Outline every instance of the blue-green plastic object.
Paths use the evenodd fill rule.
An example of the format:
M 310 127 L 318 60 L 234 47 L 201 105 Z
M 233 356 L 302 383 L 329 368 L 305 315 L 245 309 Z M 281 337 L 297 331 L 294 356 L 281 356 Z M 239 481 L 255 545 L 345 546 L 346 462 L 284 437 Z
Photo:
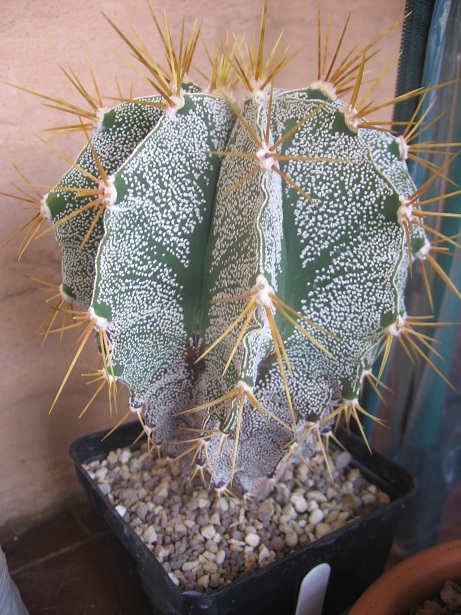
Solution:
M 385 393 L 387 408 L 383 405 L 375 411 L 381 416 L 388 416 L 390 428 L 385 436 L 374 437 L 373 441 L 382 451 L 398 460 L 417 477 L 418 490 L 399 534 L 398 544 L 403 553 L 411 553 L 433 545 L 439 540 L 441 531 L 449 532 L 451 528 L 443 527 L 444 508 L 461 477 L 461 387 L 460 329 L 456 325 L 461 319 L 459 300 L 441 280 L 433 276 L 434 322 L 454 323 L 454 326 L 427 329 L 426 333 L 436 339 L 435 348 L 443 354 L 443 361 L 432 352 L 430 357 L 453 386 L 455 391 L 424 362 L 411 364 L 403 351 L 396 352 L 389 363 L 386 384 L 400 394 L 391 396 Z M 459 143 L 461 139 L 461 61 L 461 3 L 457 0 L 436 0 L 430 21 L 423 63 L 415 67 L 413 54 L 402 57 L 400 82 L 406 82 L 408 75 L 421 74 L 420 87 L 457 80 L 436 92 L 426 94 L 419 113 L 428 113 L 426 120 L 428 124 L 445 111 L 445 115 L 427 129 L 420 140 L 444 143 Z M 428 315 L 431 311 L 419 270 L 415 269 L 407 302 L 408 308 L 413 314 Z M 461 161 L 458 157 L 431 189 L 429 196 L 454 191 L 461 183 Z M 461 284 L 461 259 L 441 255 L 439 263 L 458 289 Z M 457 236 L 461 231 L 460 220 L 453 218 L 442 219 L 439 228 L 448 237 Z M 421 165 L 409 164 L 410 172 L 415 182 L 420 185 L 428 179 L 430 172 Z M 461 212 L 461 195 L 441 201 L 439 211 Z M 417 34 L 409 27 L 402 49 L 406 52 Z M 440 156 L 426 155 L 428 162 L 440 163 Z M 409 120 L 400 108 L 394 119 Z M 461 511 L 453 521 L 452 532 L 461 520 Z M 370 399 L 366 407 L 373 408 L 373 403 Z M 381 405 L 379 399 L 375 398 L 375 406 Z M 445 244 L 452 253 L 455 247 Z

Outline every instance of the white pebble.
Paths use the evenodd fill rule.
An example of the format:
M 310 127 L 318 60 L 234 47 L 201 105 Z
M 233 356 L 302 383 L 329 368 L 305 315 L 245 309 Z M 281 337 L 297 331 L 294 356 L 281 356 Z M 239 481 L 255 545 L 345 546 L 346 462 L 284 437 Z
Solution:
M 270 559 L 271 555 L 271 553 L 268 548 L 264 545 L 263 545 L 259 551 L 258 562 L 260 564 Z
M 198 567 L 200 562 L 198 560 L 195 560 L 191 561 L 186 561 L 182 566 L 182 571 L 185 572 L 192 571 L 193 569 Z
M 259 546 L 260 542 L 260 538 L 257 534 L 253 533 L 250 533 L 246 535 L 245 540 L 246 544 L 251 547 L 255 548 Z
M 302 513 L 306 512 L 308 507 L 308 503 L 304 496 L 301 492 L 297 491 L 295 491 L 290 498 L 291 502 L 298 513 Z
M 307 511 L 310 512 L 319 508 L 318 502 L 314 500 L 310 500 L 308 503 L 308 506 Z
M 115 508 L 116 512 L 123 518 L 127 511 L 126 507 L 121 504 L 118 504 Z
M 317 508 L 317 509 L 313 510 L 309 516 L 309 523 L 316 525 L 320 523 L 323 519 L 324 515 L 321 509 Z
M 210 516 L 210 523 L 214 525 L 220 525 L 221 521 L 219 513 L 215 511 Z
M 94 474 L 94 479 L 100 481 L 98 480 L 103 480 L 106 476 L 108 472 L 107 467 L 100 467 Z
M 120 463 L 125 464 L 130 460 L 132 452 L 129 450 L 126 449 L 121 452 L 119 460 L 120 460 Z
M 327 498 L 325 494 L 322 492 L 318 490 L 312 490 L 306 493 L 307 497 L 310 500 L 314 500 L 317 502 L 327 502 Z
M 177 577 L 171 572 L 169 572 L 168 575 L 171 580 L 174 584 L 175 586 L 179 586 L 179 581 Z
M 118 456 L 116 452 L 117 451 L 110 451 L 107 457 L 107 461 L 109 465 L 114 465 L 118 463 Z
M 361 498 L 363 504 L 366 505 L 374 504 L 376 501 L 376 497 L 374 494 L 370 493 L 366 494 L 363 494 Z
M 167 498 L 169 493 L 167 486 L 163 483 L 162 483 L 153 492 L 155 496 L 158 496 L 162 498 Z
M 347 476 L 348 480 L 352 481 L 350 482 L 355 482 L 360 475 L 360 470 L 357 468 L 351 468 L 348 473 Z
M 209 574 L 205 574 L 198 578 L 197 580 L 197 584 L 198 586 L 204 588 L 202 589 L 207 589 L 209 585 L 210 577 L 210 575 Z
M 345 467 L 351 463 L 352 459 L 352 458 L 351 454 L 345 451 L 340 453 L 339 454 L 336 459 L 336 466 L 338 470 L 345 468 Z
M 224 562 L 226 558 L 226 555 L 224 550 L 220 548 L 216 554 L 216 556 L 215 560 L 218 565 L 222 565 Z
M 378 501 L 380 505 L 384 505 L 389 503 L 390 501 L 390 497 L 387 493 L 381 492 L 379 492 L 377 498 Z
M 283 514 L 281 518 L 283 517 L 287 520 L 291 519 L 295 519 L 297 516 L 295 508 L 293 507 L 291 503 L 288 503 L 282 510 Z
M 109 483 L 104 482 L 99 484 L 98 483 L 98 487 L 101 492 L 105 495 L 108 495 L 111 491 L 111 487 Z
M 208 525 L 201 528 L 200 533 L 207 539 L 213 539 L 216 534 L 216 530 L 214 526 L 212 525 Z
M 218 509 L 222 512 L 227 512 L 229 508 L 229 504 L 227 499 L 224 497 L 223 496 L 219 502 L 218 507 Z
M 148 544 L 152 544 L 156 542 L 157 542 L 157 534 L 153 526 L 148 526 L 144 532 L 143 534 L 143 538 Z

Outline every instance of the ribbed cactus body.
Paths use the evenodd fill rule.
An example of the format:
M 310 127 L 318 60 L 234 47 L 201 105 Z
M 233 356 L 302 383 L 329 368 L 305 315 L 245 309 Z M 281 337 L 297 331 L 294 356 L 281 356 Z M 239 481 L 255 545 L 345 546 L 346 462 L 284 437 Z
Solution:
M 166 38 L 171 75 L 152 66 L 163 95 L 122 104 L 101 114 L 100 124 L 72 168 L 48 196 L 44 208 L 54 224 L 63 255 L 63 290 L 87 310 L 91 327 L 104 331 L 103 372 L 108 381 L 118 380 L 129 386 L 132 409 L 140 413 L 154 442 L 171 455 L 182 455 L 186 472 L 207 471 L 218 489 L 237 481 L 244 491 L 259 492 L 296 447 L 309 455 L 315 438 L 330 431 L 342 411 L 348 421 L 357 411 L 363 381 L 385 341 L 405 316 L 405 288 L 411 259 L 424 256 L 429 244 L 422 226 L 412 225 L 411 210 L 418 194 L 406 168 L 406 141 L 363 121 L 354 108 L 335 97 L 333 84 L 317 81 L 309 88 L 293 90 L 274 89 L 263 76 L 262 46 L 246 68 L 256 74 L 242 79 L 247 92 L 236 101 L 218 88 L 211 94 L 190 83 L 180 88 L 181 62 L 190 65 L 193 36 L 176 58 Z M 357 90 L 363 68 L 356 59 Z M 136 56 L 141 52 L 134 43 L 129 43 Z M 237 60 L 234 69 L 244 70 Z
M 295 422 L 288 409 L 285 387 L 274 351 L 273 335 L 262 305 L 257 303 L 257 309 L 223 377 L 219 377 L 241 333 L 238 325 L 209 353 L 203 378 L 212 380 L 203 389 L 210 398 L 221 396 L 242 382 L 253 389 L 257 398 L 268 412 L 254 409 L 246 399 L 240 418 L 235 401 L 208 420 L 207 427 L 217 431 L 206 445 L 216 482 L 227 482 L 238 437 L 238 452 L 235 463 L 243 486 L 252 490 L 255 476 L 271 475 L 287 450 L 295 432 L 328 416 L 341 402 L 357 400 L 365 373 L 370 367 L 385 330 L 404 310 L 403 294 L 408 266 L 406 239 L 397 218 L 402 196 L 412 195 L 415 189 L 392 137 L 380 131 L 350 129 L 345 120 L 343 103 L 318 98 L 319 91 L 301 90 L 274 93 L 269 115 L 269 93 L 246 101 L 234 128 L 222 163 L 205 274 L 204 331 L 205 347 L 210 345 L 242 313 L 258 280 L 268 284 L 282 303 L 301 315 L 267 301 L 289 356 L 292 373 L 288 378 Z M 264 149 L 278 142 L 278 156 L 261 158 Z M 228 446 L 223 452 L 220 434 L 225 432 Z M 286 314 L 301 325 L 296 328 Z M 232 156 L 243 152 L 254 157 Z
M 91 207 L 76 214 L 82 208 L 95 201 L 96 195 L 79 196 L 79 192 L 97 190 L 102 182 L 98 168 L 97 159 L 107 175 L 113 174 L 158 121 L 163 111 L 157 106 L 161 101 L 161 96 L 143 98 L 144 104 L 137 102 L 123 103 L 113 108 L 101 111 L 99 124 L 91 138 L 91 145 L 86 145 L 78 157 L 75 164 L 63 177 L 57 185 L 44 199 L 44 208 L 45 214 L 55 226 L 55 231 L 62 255 L 62 265 L 63 287 L 70 298 L 86 309 L 91 305 L 95 274 L 95 259 L 103 234 L 103 224 L 102 217 L 98 218 L 93 230 L 92 228 L 99 206 Z
M 130 387 L 132 409 L 142 409 L 158 444 L 164 444 L 171 455 L 193 450 L 184 462 L 209 470 L 216 485 L 228 485 L 236 476 L 244 490 L 254 491 L 274 473 L 306 428 L 317 424 L 319 432 L 330 429 L 329 415 L 344 402 L 354 403 L 386 331 L 405 313 L 404 294 L 409 260 L 407 240 L 398 216 L 402 201 L 415 191 L 397 140 L 387 132 L 354 126 L 348 107 L 317 84 L 310 89 L 262 91 L 235 106 L 226 97 L 204 93 L 192 84 L 183 90 L 176 109 L 127 102 L 105 113 L 101 125 L 72 168 L 46 200 L 53 222 L 70 217 L 55 229 L 63 252 L 63 280 L 72 297 L 89 310 L 95 326 L 106 331 L 109 352 L 105 356 L 107 374 Z M 70 215 L 92 199 L 75 191 L 93 188 L 101 166 L 107 175 L 103 188 L 104 212 L 88 235 L 96 213 L 93 208 Z M 411 238 L 414 253 L 425 246 L 425 232 L 418 228 Z M 313 446 L 311 437 L 302 439 L 304 449 Z
M 192 400 L 193 360 L 187 358 L 189 352 L 197 359 L 194 345 L 198 329 L 203 281 L 203 268 L 207 239 L 211 223 L 219 168 L 219 158 L 211 155 L 209 151 L 225 147 L 234 119 L 234 114 L 225 99 L 198 92 L 184 93 L 184 105 L 173 113 L 164 113 L 154 128 L 114 176 L 115 199 L 107 208 L 104 221 L 105 233 L 99 251 L 96 268 L 96 278 L 92 307 L 97 318 L 106 322 L 111 346 L 112 373 L 130 386 L 133 404 L 147 403 L 147 419 L 157 425 L 158 440 L 173 439 L 170 423 L 177 411 L 185 408 Z M 164 432 L 157 416 L 166 418 Z

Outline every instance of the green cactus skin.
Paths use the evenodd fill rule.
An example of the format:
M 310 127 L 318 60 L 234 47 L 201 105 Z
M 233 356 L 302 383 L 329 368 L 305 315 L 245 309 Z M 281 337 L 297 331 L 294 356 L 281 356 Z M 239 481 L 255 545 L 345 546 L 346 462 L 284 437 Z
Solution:
M 130 387 L 133 408 L 145 407 L 145 419 L 155 433 L 157 444 L 167 443 L 170 454 L 183 452 L 179 440 L 190 441 L 190 429 L 200 433 L 196 463 L 207 465 L 217 486 L 229 485 L 235 473 L 242 488 L 254 490 L 259 477 L 273 475 L 294 438 L 305 426 L 325 420 L 345 399 L 353 403 L 386 328 L 405 310 L 402 295 L 408 261 L 405 235 L 396 217 L 403 197 L 415 191 L 402 160 L 385 132 L 349 129 L 341 101 L 316 98 L 317 90 L 264 92 L 245 100 L 237 119 L 226 99 L 201 93 L 184 93 L 184 105 L 173 114 L 165 114 L 112 178 L 116 196 L 104 213 L 104 236 L 99 246 L 91 310 L 99 326 L 105 329 L 110 343 L 112 375 Z M 242 313 L 249 301 L 254 301 L 240 322 L 249 321 L 244 331 L 237 325 L 195 366 L 183 358 L 194 343 L 193 356 L 212 345 Z M 289 367 L 275 358 L 273 335 L 265 306 L 272 315 L 289 358 Z M 303 318 L 302 330 L 286 317 L 289 307 Z M 225 151 L 221 165 L 210 150 Z M 288 382 L 290 405 L 280 367 Z M 272 157 L 268 147 L 281 143 Z
M 96 282 L 92 306 L 97 321 L 108 321 L 107 330 L 112 346 L 112 373 L 130 386 L 134 405 L 148 404 L 147 417 L 150 423 L 150 412 L 160 411 L 155 422 L 159 442 L 176 439 L 172 430 L 175 426 L 174 415 L 191 403 L 191 370 L 184 358 L 197 330 L 200 311 L 204 253 L 213 211 L 213 204 L 219 169 L 219 159 L 208 152 L 224 148 L 235 116 L 224 98 L 196 92 L 184 94 L 184 105 L 173 114 L 164 114 L 152 131 L 114 176 L 116 198 L 105 214 L 105 235 L 98 254 Z
M 131 390 L 130 409 L 138 414 L 153 443 L 172 456 L 181 456 L 186 474 L 206 473 L 219 491 L 237 483 L 242 491 L 261 496 L 278 476 L 290 454 L 299 449 L 308 459 L 316 439 L 329 438 L 335 422 L 359 418 L 361 387 L 379 353 L 388 354 L 391 338 L 406 329 L 405 289 L 411 261 L 425 258 L 431 248 L 423 227 L 412 214 L 419 194 L 408 173 L 406 162 L 408 143 L 372 125 L 354 108 L 369 46 L 352 61 L 355 84 L 349 105 L 335 97 L 335 82 L 317 80 L 306 89 L 272 90 L 272 77 L 287 62 L 273 49 L 266 63 L 262 55 L 267 3 L 263 10 L 260 41 L 242 62 L 230 58 L 242 48 L 224 53 L 226 60 L 211 80 L 216 89 L 211 94 L 184 80 L 199 35 L 196 29 L 177 56 L 168 35 L 165 39 L 169 70 L 150 67 L 162 95 L 123 104 L 101 113 L 101 123 L 69 172 L 44 200 L 43 215 L 52 220 L 63 255 L 63 294 L 87 310 L 87 339 L 94 328 L 103 360 L 103 372 L 109 383 L 122 382 Z M 237 102 L 225 87 L 235 82 L 235 73 L 242 80 L 244 93 Z M 146 64 L 142 48 L 117 30 L 136 57 Z
M 207 356 L 208 364 L 201 378 L 210 379 L 204 390 L 214 399 L 245 383 L 268 412 L 257 412 L 246 399 L 237 425 L 238 404 L 223 408 L 220 417 L 208 422 L 207 427 L 217 431 L 206 446 L 216 484 L 227 484 L 233 465 L 244 488 L 254 488 L 254 477 L 273 474 L 294 434 L 305 425 L 326 418 L 342 401 L 358 399 L 362 380 L 387 323 L 395 321 L 403 307 L 402 288 L 396 282 L 403 261 L 408 261 L 404 234 L 396 219 L 402 193 L 409 196 L 415 190 L 401 159 L 388 153 L 389 135 L 371 130 L 353 132 L 346 126 L 341 102 L 314 98 L 316 91 L 279 92 L 274 96 L 270 117 L 270 141 L 275 144 L 297 124 L 301 125 L 282 142 L 277 152 L 287 159 L 270 161 L 311 197 L 311 201 L 270 167 L 259 170 L 234 190 L 228 191 L 254 168 L 258 149 L 250 132 L 264 142 L 270 100 L 268 92 L 245 102 L 241 119 L 236 122 L 226 151 L 253 153 L 254 159 L 226 156 L 222 164 L 207 264 L 203 335 L 207 347 L 241 314 L 245 301 L 215 302 L 206 310 L 206 302 L 249 294 L 259 275 L 272 287 L 277 298 L 323 330 L 310 325 L 303 325 L 322 347 L 317 346 L 277 310 L 275 319 L 282 334 L 294 377 L 288 379 L 296 417 L 293 426 L 277 361 L 270 360 L 274 347 L 270 328 L 262 308 L 258 308 L 223 378 L 216 377 L 222 372 L 238 336 L 237 327 Z M 229 445 L 225 450 L 220 443 L 223 426 L 233 412 L 233 430 L 225 436 Z M 397 189 L 385 174 L 389 168 L 400 183 Z M 238 458 L 232 460 L 238 439 Z M 313 160 L 298 160 L 299 155 Z M 267 304 L 275 311 L 270 298 Z
M 123 103 L 112 109 L 102 110 L 98 126 L 91 138 L 91 144 L 86 145 L 78 157 L 75 164 L 63 177 L 54 189 L 43 198 L 42 213 L 55 227 L 56 237 L 62 251 L 62 269 L 63 283 L 68 297 L 87 310 L 91 304 L 95 273 L 94 265 L 97 251 L 103 235 L 103 225 L 102 216 L 98 216 L 98 205 L 78 213 L 79 210 L 95 200 L 97 195 L 79 196 L 78 191 L 84 192 L 98 189 L 102 180 L 98 167 L 98 162 L 107 175 L 113 174 L 121 165 L 157 122 L 162 112 L 158 105 L 162 99 L 159 96 L 141 99 L 135 102 Z

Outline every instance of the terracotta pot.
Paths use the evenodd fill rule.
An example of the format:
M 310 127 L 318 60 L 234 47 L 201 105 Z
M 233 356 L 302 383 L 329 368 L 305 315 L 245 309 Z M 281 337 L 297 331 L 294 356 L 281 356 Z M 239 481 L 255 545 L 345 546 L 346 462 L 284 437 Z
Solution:
M 436 546 L 416 554 L 401 562 L 386 572 L 368 588 L 351 610 L 349 615 L 407 615 L 411 608 L 436 595 L 440 590 L 444 582 L 449 580 L 461 583 L 461 539 Z

